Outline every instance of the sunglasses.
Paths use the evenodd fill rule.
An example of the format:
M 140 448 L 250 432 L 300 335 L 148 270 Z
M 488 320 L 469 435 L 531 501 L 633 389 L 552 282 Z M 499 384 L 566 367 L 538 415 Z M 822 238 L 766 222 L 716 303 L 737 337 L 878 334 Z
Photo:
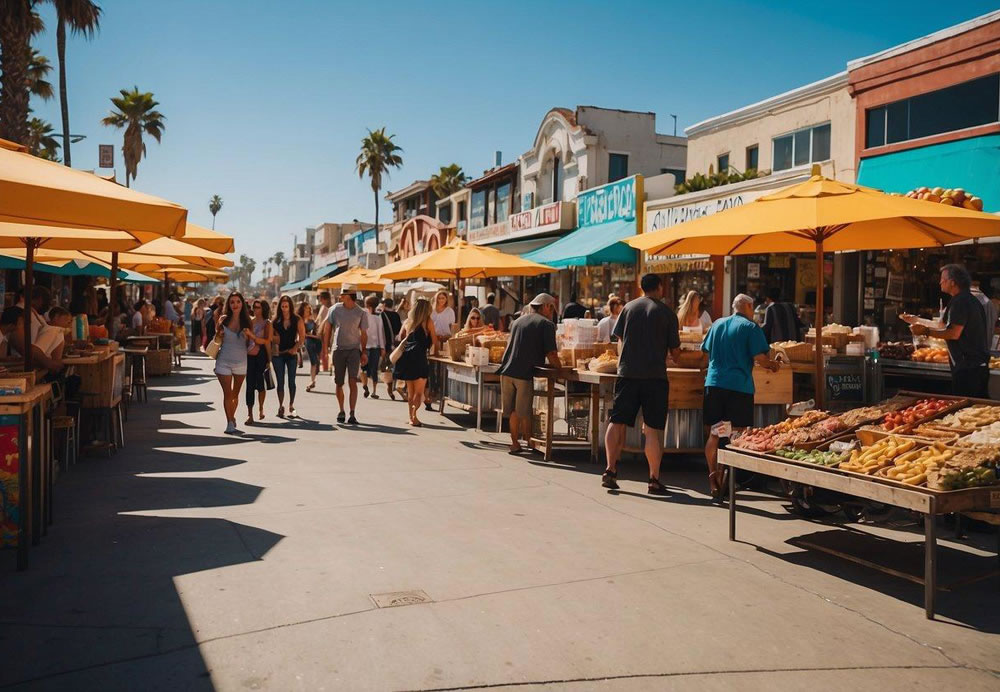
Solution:
M 472 320 L 476 321 L 480 320 L 480 317 L 476 315 L 472 315 L 474 316 L 470 316 L 469 319 Z

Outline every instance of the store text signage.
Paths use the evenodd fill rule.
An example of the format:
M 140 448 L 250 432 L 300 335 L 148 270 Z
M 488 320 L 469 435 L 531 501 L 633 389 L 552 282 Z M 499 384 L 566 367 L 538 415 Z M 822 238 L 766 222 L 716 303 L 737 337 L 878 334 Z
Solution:
M 575 220 L 571 203 L 557 202 L 510 215 L 506 221 L 481 228 L 468 230 L 468 242 L 482 244 L 517 238 L 522 238 L 560 230 L 566 230 L 574 227 Z
M 577 227 L 591 226 L 619 220 L 624 221 L 634 221 L 636 217 L 636 176 L 624 179 L 582 192 L 577 196 Z
M 744 205 L 770 192 L 770 190 L 753 190 L 717 198 L 692 203 L 666 207 L 658 209 L 647 208 L 645 232 L 648 232 L 670 227 L 685 222 Z

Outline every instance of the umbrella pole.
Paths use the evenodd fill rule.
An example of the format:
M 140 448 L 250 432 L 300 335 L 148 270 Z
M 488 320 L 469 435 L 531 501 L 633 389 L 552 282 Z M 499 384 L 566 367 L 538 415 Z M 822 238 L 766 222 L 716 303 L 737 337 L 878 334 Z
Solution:
M 815 391 L 816 407 L 820 409 L 824 407 L 825 391 L 824 360 L 822 334 L 822 328 L 824 320 L 824 285 L 825 281 L 823 241 L 820 239 L 816 241 L 817 286 L 815 328 L 816 335 L 815 362 L 815 376 L 816 380 Z
M 33 321 L 33 270 L 34 252 L 37 240 L 28 238 L 25 243 L 26 252 L 25 257 L 24 296 L 24 312 L 23 316 L 24 324 L 24 352 L 23 356 L 24 370 L 28 372 L 32 371 L 31 345 L 31 329 Z
M 118 270 L 119 253 L 116 251 L 111 253 L 111 269 L 109 279 L 109 308 L 106 323 L 109 339 L 114 339 L 116 335 L 114 328 L 118 304 L 116 293 L 118 286 Z

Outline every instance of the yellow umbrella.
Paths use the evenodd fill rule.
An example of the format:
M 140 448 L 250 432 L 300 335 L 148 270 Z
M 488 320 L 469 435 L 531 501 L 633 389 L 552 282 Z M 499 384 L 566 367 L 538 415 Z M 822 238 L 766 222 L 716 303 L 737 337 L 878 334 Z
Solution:
M 181 240 L 192 245 L 221 254 L 231 253 L 235 252 L 234 238 L 215 231 L 189 222 L 186 227 L 185 233 Z
M 994 215 L 936 203 L 885 194 L 873 189 L 826 179 L 814 168 L 814 174 L 809 180 L 760 198 L 748 204 L 664 229 L 635 236 L 624 241 L 635 249 L 656 255 L 698 253 L 723 255 L 815 252 L 817 261 L 816 322 L 816 400 L 822 406 L 825 392 L 821 340 L 824 305 L 823 297 L 824 285 L 823 252 L 914 248 L 945 245 L 969 239 L 1000 235 L 1000 217 Z
M 0 221 L 0 248 L 11 249 L 25 249 L 29 240 L 33 242 L 34 249 L 42 247 L 54 250 L 67 250 L 86 249 L 108 251 L 126 251 L 138 247 L 141 243 L 132 235 L 123 231 L 88 229 L 32 224 L 4 222 Z M 5 203 L 0 200 L 0 209 L 4 208 Z
M 437 249 L 396 262 L 374 271 L 379 278 L 395 280 L 425 278 L 463 279 L 505 276 L 534 276 L 555 271 L 552 267 L 526 260 L 518 256 L 507 254 L 493 248 L 468 243 L 464 240 L 456 239 Z
M 357 266 L 333 277 L 318 282 L 317 287 L 321 289 L 337 288 L 346 284 L 355 286 L 359 291 L 383 291 L 389 280 L 378 279 L 376 272 Z
M 119 262 L 131 270 L 136 268 L 126 265 L 131 264 L 141 265 L 147 263 L 146 258 L 151 256 L 175 258 L 183 263 L 211 268 L 216 268 L 233 266 L 234 262 L 225 255 L 201 248 L 184 241 L 172 238 L 158 238 L 145 243 L 131 251 L 119 256 Z
M 226 272 L 215 269 L 189 265 L 185 266 L 165 267 L 158 269 L 139 272 L 150 277 L 177 282 L 212 282 L 223 283 L 229 280 L 229 276 Z

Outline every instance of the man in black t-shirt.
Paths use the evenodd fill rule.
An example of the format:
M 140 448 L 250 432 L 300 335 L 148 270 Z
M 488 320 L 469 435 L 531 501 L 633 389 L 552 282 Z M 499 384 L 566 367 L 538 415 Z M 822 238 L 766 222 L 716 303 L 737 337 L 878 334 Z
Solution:
M 556 301 L 550 294 L 540 293 L 530 304 L 530 312 L 519 318 L 512 324 L 510 338 L 499 369 L 503 415 L 510 417 L 511 454 L 519 454 L 522 450 L 519 440 L 521 432 L 530 440 L 532 410 L 534 369 L 547 361 L 553 368 L 561 367 L 558 355 L 554 319 L 556 312 Z
M 944 329 L 935 329 L 919 323 L 911 316 L 900 317 L 911 324 L 911 330 L 914 335 L 926 335 L 943 339 L 948 343 L 954 395 L 988 398 L 989 368 L 989 352 L 986 346 L 986 316 L 982 304 L 970 293 L 971 275 L 962 265 L 950 264 L 941 268 L 940 283 L 941 292 L 952 296 L 944 313 Z
M 763 323 L 762 328 L 769 344 L 782 341 L 799 341 L 801 332 L 804 327 L 793 304 L 788 302 L 782 302 L 780 291 L 776 286 L 768 289 Z
M 576 294 L 572 294 L 568 303 L 564 307 L 562 315 L 562 320 L 571 319 L 576 319 L 583 318 L 586 313 L 586 309 L 583 305 L 579 303 Z
M 678 321 L 674 312 L 661 302 L 662 284 L 661 278 L 653 273 L 642 276 L 640 285 L 644 295 L 626 304 L 615 325 L 613 333 L 622 343 L 612 409 L 605 439 L 607 459 L 607 468 L 602 478 L 602 486 L 611 489 L 618 489 L 616 468 L 624 443 L 626 426 L 634 426 L 638 411 L 642 410 L 644 423 L 645 451 L 649 468 L 648 494 L 667 495 L 666 489 L 659 480 L 659 470 L 663 453 L 663 440 L 667 414 L 669 390 L 666 365 L 667 353 L 677 354 L 680 346 Z

